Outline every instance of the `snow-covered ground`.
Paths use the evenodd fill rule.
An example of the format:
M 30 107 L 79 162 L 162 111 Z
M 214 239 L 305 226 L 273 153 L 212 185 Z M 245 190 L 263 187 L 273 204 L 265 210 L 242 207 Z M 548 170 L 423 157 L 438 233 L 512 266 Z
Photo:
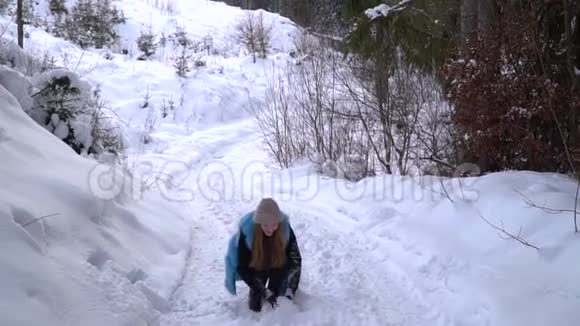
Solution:
M 141 61 L 116 53 L 106 60 L 104 51 L 83 50 L 34 28 L 30 30 L 29 48 L 40 53 L 48 50 L 60 64 L 74 68 L 87 80 L 101 86 L 102 93 L 124 125 L 131 146 L 128 152 L 134 179 L 122 179 L 97 162 L 82 158 L 26 116 L 10 96 L 0 87 L 0 224 L 0 324 L 13 326 L 60 325 L 168 326 L 187 325 L 410 325 L 577 326 L 580 319 L 580 236 L 573 232 L 572 213 L 551 214 L 526 206 L 521 193 L 541 206 L 572 210 L 576 183 L 560 175 L 525 172 L 503 172 L 482 177 L 447 180 L 390 176 L 371 178 L 354 184 L 319 176 L 310 164 L 300 164 L 289 170 L 279 170 L 264 152 L 257 129 L 245 109 L 263 101 L 267 65 L 282 62 L 290 49 L 295 24 L 277 15 L 265 15 L 275 24 L 273 41 L 276 50 L 269 58 L 255 64 L 231 39 L 233 23 L 244 13 L 240 9 L 205 0 L 177 0 L 170 2 L 174 13 L 167 13 L 164 1 L 123 0 L 122 5 L 129 22 L 120 31 L 126 45 L 133 44 L 141 29 L 151 25 L 152 31 L 172 33 L 179 24 L 198 41 L 211 34 L 216 54 L 199 56 L 208 66 L 193 71 L 187 80 L 177 80 L 170 59 L 174 54 L 170 46 L 160 50 L 153 61 Z M 303 256 L 303 276 L 296 306 L 283 301 L 278 310 L 254 314 L 247 309 L 247 288 L 240 284 L 240 295 L 231 297 L 223 287 L 225 247 L 239 217 L 252 208 L 262 196 L 273 196 L 290 215 Z M 540 251 L 503 238 L 479 215 L 536 245 Z M 163 102 L 173 98 L 177 104 L 176 114 L 163 119 L 159 111 Z M 152 142 L 145 145 L 140 142 L 147 122 L 153 120 Z M 107 183 L 113 174 L 125 186 L 116 200 L 108 200 L 120 191 Z M 173 175 L 172 188 L 154 178 Z M 149 108 L 141 108 L 147 91 L 151 95 Z
M 143 325 L 154 319 L 163 297 L 168 298 L 178 286 L 189 250 L 191 214 L 179 206 L 165 200 L 158 194 L 148 193 L 143 201 L 130 201 L 131 194 L 127 191 L 113 201 L 106 200 L 112 182 L 113 173 L 104 166 L 80 157 L 61 141 L 30 119 L 21 109 L 14 98 L 0 86 L 0 106 L 2 110 L 0 122 L 0 185 L 0 224 L 0 287 L 3 293 L 0 299 L 0 319 L 2 325 L 138 325 Z

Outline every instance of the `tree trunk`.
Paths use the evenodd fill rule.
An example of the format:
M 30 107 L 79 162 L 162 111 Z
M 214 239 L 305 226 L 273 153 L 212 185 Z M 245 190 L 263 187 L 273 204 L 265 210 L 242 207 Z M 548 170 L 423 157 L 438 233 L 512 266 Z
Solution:
M 575 59 L 573 63 L 574 67 L 574 71 L 576 80 L 576 87 L 580 82 L 580 74 L 577 74 L 577 70 L 580 70 L 580 3 L 576 3 L 576 25 L 573 32 L 574 34 L 574 55 Z M 572 133 L 571 137 L 574 142 L 574 144 L 578 144 L 580 141 L 580 119 L 578 111 L 573 111 L 572 116 Z M 580 161 L 576 167 L 578 170 L 576 171 L 578 179 L 580 180 Z M 573 91 L 577 92 L 578 88 Z
M 478 0 L 478 11 L 477 15 L 478 21 L 478 30 L 483 33 L 488 32 L 493 25 L 496 21 L 496 12 L 497 8 L 495 0 Z
M 580 68 L 580 3 L 573 3 L 570 9 L 575 9 L 575 12 L 569 12 L 569 8 L 566 8 L 568 23 L 569 25 L 565 28 L 569 29 L 569 41 L 568 43 L 571 48 L 569 49 L 570 55 L 570 61 L 569 63 L 576 78 L 574 82 L 577 88 L 580 81 L 580 75 L 576 75 L 576 70 Z M 572 21 L 575 21 L 574 28 L 572 28 Z
M 390 128 L 391 126 L 389 98 L 389 87 L 390 65 L 389 58 L 379 54 L 375 65 L 376 69 L 374 73 L 375 87 L 375 92 L 377 100 L 377 107 L 379 120 L 382 128 L 382 145 L 385 151 L 384 156 L 384 162 L 388 162 L 385 168 L 388 174 L 392 174 L 391 161 L 391 154 L 392 145 L 389 140 L 389 136 L 392 131 Z M 385 45 L 384 52 L 388 53 L 389 42 L 388 33 L 380 26 L 377 30 L 377 39 L 384 42 Z
M 463 42 L 473 33 L 477 31 L 478 23 L 478 0 L 463 0 L 461 8 L 461 31 Z
M 570 91 L 572 99 L 578 90 L 578 77 L 576 74 L 577 67 L 576 66 L 576 62 L 578 58 L 575 58 L 575 52 L 577 44 L 575 44 L 574 35 L 574 31 L 572 31 L 572 22 L 569 4 L 568 0 L 563 0 L 564 10 L 564 20 L 566 44 L 566 62 L 571 81 L 571 89 Z M 569 139 L 568 138 L 569 144 L 573 146 L 577 143 L 578 137 L 578 128 L 577 113 L 574 108 L 569 112 L 568 126 L 568 130 L 570 130 Z M 570 167 L 576 174 L 574 163 L 570 162 Z M 576 20 L 578 17 L 576 14 Z M 576 26 L 576 30 L 579 28 Z M 578 25 L 577 21 L 576 25 Z
M 17 32 L 18 44 L 20 48 L 23 48 L 24 31 L 23 24 L 24 26 L 23 17 L 23 0 L 17 0 Z

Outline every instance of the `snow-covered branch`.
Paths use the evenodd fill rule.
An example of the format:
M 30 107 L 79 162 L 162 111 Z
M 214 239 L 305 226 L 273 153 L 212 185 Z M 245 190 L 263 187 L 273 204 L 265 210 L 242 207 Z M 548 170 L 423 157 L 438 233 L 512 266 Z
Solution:
M 365 13 L 371 20 L 375 20 L 381 18 L 385 18 L 398 13 L 408 8 L 412 5 L 415 0 L 403 0 L 394 6 L 390 6 L 384 3 L 372 8 L 366 9 Z

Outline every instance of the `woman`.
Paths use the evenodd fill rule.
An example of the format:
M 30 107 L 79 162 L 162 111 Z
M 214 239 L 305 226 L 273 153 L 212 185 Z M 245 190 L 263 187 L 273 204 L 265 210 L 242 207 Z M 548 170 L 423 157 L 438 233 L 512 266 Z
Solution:
M 299 284 L 301 272 L 301 256 L 294 232 L 290 225 L 288 216 L 281 212 L 276 202 L 270 198 L 263 198 L 255 210 L 242 217 L 237 232 L 230 240 L 226 260 L 226 274 L 225 285 L 230 294 L 236 294 L 236 280 L 243 280 L 250 289 L 249 308 L 254 311 L 260 312 L 264 302 L 268 302 L 273 308 L 277 306 L 277 297 L 284 296 L 291 300 L 293 299 Z

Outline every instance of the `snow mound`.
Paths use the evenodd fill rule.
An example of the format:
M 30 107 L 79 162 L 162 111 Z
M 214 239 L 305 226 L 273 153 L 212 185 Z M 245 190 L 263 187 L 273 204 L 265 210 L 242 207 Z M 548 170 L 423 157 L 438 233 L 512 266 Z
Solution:
M 294 178 L 292 188 L 282 184 L 279 189 L 273 189 L 284 205 L 310 212 L 325 221 L 324 225 L 341 225 L 370 249 L 366 254 L 379 258 L 379 262 L 373 264 L 371 270 L 382 270 L 384 277 L 377 284 L 393 279 L 426 306 L 435 309 L 438 319 L 433 325 L 527 325 L 541 326 L 552 324 L 574 326 L 580 317 L 580 279 L 575 275 L 580 266 L 576 258 L 580 253 L 580 235 L 574 232 L 573 214 L 570 210 L 575 202 L 576 182 L 559 174 L 519 171 L 490 174 L 482 177 L 454 178 L 383 176 L 364 179 L 357 183 L 316 177 Z M 311 196 L 305 199 L 291 189 L 312 189 Z M 535 248 L 520 243 L 498 228 L 518 237 Z M 295 176 L 302 174 L 301 167 L 284 172 Z M 316 256 L 318 251 L 306 251 L 306 257 Z M 335 270 L 332 279 L 343 274 L 343 270 Z M 554 214 L 533 205 L 557 211 L 564 210 Z M 363 271 L 372 265 L 363 265 L 354 270 Z M 404 306 L 399 313 L 404 313 L 408 306 Z
M 147 195 L 147 202 L 133 202 L 130 193 L 118 191 L 112 195 L 110 187 L 129 181 L 107 165 L 83 158 L 56 137 L 34 122 L 22 109 L 17 101 L 4 87 L 0 86 L 0 105 L 2 112 L 0 123 L 0 184 L 0 258 L 0 287 L 4 293 L 0 299 L 0 313 L 3 325 L 19 326 L 54 325 L 149 325 L 154 323 L 160 313 L 163 301 L 168 299 L 181 276 L 188 250 L 189 230 L 187 223 L 178 212 L 179 207 L 151 194 Z

